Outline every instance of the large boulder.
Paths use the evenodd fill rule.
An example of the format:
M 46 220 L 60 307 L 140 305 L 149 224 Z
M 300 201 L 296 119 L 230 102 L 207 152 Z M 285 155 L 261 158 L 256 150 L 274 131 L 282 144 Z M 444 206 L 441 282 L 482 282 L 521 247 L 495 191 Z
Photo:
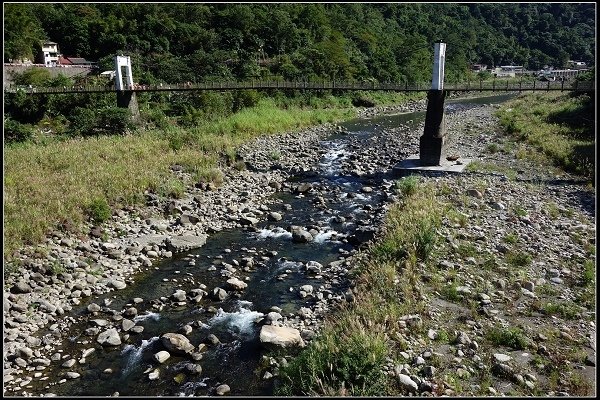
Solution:
M 161 336 L 161 342 L 166 349 L 171 352 L 187 354 L 191 354 L 195 348 L 185 336 L 181 334 L 173 333 L 167 333 Z
M 186 251 L 201 247 L 205 244 L 208 236 L 204 234 L 197 235 L 187 235 L 177 236 L 167 239 L 166 243 L 169 250 L 177 253 Z
M 260 332 L 260 343 L 266 348 L 271 350 L 279 348 L 286 348 L 299 346 L 304 347 L 304 342 L 300 335 L 300 333 L 297 329 L 286 327 L 282 327 L 271 325 L 263 325 Z
M 239 279 L 234 277 L 227 280 L 227 283 L 230 288 L 237 291 L 240 291 L 244 289 L 249 285 Z
M 301 228 L 297 227 L 292 229 L 292 241 L 296 243 L 305 243 L 309 242 L 313 240 L 313 236 L 307 231 Z
M 111 328 L 99 334 L 97 338 L 97 342 L 104 346 L 117 346 L 121 344 L 121 339 L 118 332 L 116 328 Z

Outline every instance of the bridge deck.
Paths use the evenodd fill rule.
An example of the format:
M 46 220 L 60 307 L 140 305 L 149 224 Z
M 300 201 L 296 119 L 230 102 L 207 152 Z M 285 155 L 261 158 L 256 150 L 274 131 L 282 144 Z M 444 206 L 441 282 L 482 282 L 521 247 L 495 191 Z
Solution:
M 428 83 L 413 84 L 403 83 L 340 82 L 330 81 L 313 82 L 295 81 L 265 81 L 258 80 L 242 82 L 220 82 L 146 85 L 135 85 L 126 91 L 141 92 L 218 90 L 271 89 L 320 90 L 359 90 L 382 91 L 417 92 L 429 91 L 432 86 Z M 527 91 L 573 91 L 588 92 L 595 91 L 595 83 L 591 81 L 571 81 L 521 82 L 513 83 L 498 81 L 489 81 L 485 82 L 471 82 L 456 84 L 444 84 L 444 90 L 451 91 L 487 91 L 504 92 Z M 37 87 L 19 87 L 12 84 L 4 88 L 5 93 L 14 93 L 19 90 L 29 94 L 89 93 L 108 93 L 117 91 L 114 86 Z

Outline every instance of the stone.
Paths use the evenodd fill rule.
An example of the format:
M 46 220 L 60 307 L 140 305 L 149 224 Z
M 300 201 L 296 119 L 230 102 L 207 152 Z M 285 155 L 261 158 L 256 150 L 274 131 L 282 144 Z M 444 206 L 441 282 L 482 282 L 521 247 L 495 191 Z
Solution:
M 276 212 L 270 212 L 268 215 L 268 219 L 271 221 L 279 221 L 283 218 L 281 214 Z
M 204 246 L 208 237 L 207 235 L 203 234 L 196 235 L 186 235 L 176 236 L 171 238 L 167 238 L 165 242 L 166 242 L 168 250 L 177 253 L 187 251 Z
M 298 346 L 302 347 L 304 346 L 304 342 L 300 335 L 300 333 L 296 328 L 280 327 L 272 325 L 263 325 L 259 336 L 260 342 L 265 348 L 270 349 L 294 347 Z
M 215 390 L 216 394 L 220 396 L 224 395 L 229 392 L 230 392 L 230 387 L 226 384 L 221 384 L 223 385 L 219 385 Z
M 297 228 L 292 230 L 292 241 L 296 243 L 305 243 L 309 242 L 313 240 L 313 236 L 307 231 L 301 228 Z
M 176 300 L 179 301 L 185 301 L 186 299 L 186 292 L 178 289 L 173 293 L 171 297 Z
M 117 346 L 121 344 L 121 339 L 117 330 L 113 328 L 111 328 L 99 334 L 97 338 L 97 342 L 104 346 Z
M 170 358 L 171 354 L 167 351 L 162 350 L 154 354 L 154 359 L 161 364 L 165 362 L 166 360 Z
M 415 393 L 418 391 L 418 387 L 417 383 L 412 380 L 410 376 L 400 373 L 397 374 L 398 380 L 401 386 L 405 388 L 411 392 Z
M 95 303 L 90 303 L 92 304 L 88 305 L 88 311 L 92 313 L 94 313 L 100 311 L 102 309 L 99 305 Z
M 30 285 L 23 281 L 19 281 L 10 289 L 11 293 L 20 294 L 30 293 L 33 290 Z
M 167 333 L 161 336 L 161 342 L 166 349 L 171 352 L 187 354 L 191 354 L 194 350 L 194 346 L 190 342 L 188 338 L 183 335 L 175 333 Z
M 126 332 L 130 330 L 135 326 L 135 322 L 131 320 L 124 318 L 121 323 L 122 329 L 125 333 Z
M 256 218 L 248 216 L 243 216 L 241 217 L 240 217 L 239 221 L 242 226 L 253 226 L 259 223 L 260 221 Z
M 507 362 L 512 359 L 512 357 L 501 353 L 496 353 L 493 355 L 495 360 L 501 363 L 503 363 Z
M 217 345 L 221 343 L 217 336 L 213 334 L 209 334 L 207 337 L 205 342 L 210 344 L 214 346 L 215 345 Z
M 248 284 L 242 281 L 237 278 L 231 278 L 227 280 L 227 283 L 231 289 L 238 291 L 240 291 L 244 289 L 248 286 Z
M 17 349 L 17 353 L 16 351 L 17 356 L 22 358 L 26 360 L 32 358 L 33 356 L 33 350 L 27 347 L 24 347 Z
M 69 379 L 76 379 L 80 377 L 81 375 L 79 373 L 70 371 L 65 374 L 65 376 Z
M 149 380 L 156 380 L 158 379 L 160 374 L 158 369 L 153 370 L 155 371 L 150 372 L 148 376 Z
M 70 359 L 61 364 L 62 367 L 67 368 L 71 368 L 76 362 L 76 360 L 74 359 Z
M 109 285 L 114 288 L 118 290 L 122 290 L 123 289 L 127 286 L 125 282 L 117 279 L 112 279 L 109 281 Z
M 228 295 L 226 291 L 223 289 L 219 287 L 215 287 L 213 290 L 213 298 L 215 298 L 217 300 L 222 301 L 226 299 Z
M 468 189 L 466 193 L 467 193 L 467 195 L 478 198 L 479 199 L 483 198 L 483 194 L 479 191 L 476 189 Z

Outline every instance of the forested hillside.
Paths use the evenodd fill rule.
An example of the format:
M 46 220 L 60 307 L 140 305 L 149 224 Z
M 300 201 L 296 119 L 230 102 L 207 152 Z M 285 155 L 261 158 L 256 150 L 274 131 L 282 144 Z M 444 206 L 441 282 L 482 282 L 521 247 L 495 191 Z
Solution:
M 112 68 L 112 56 L 121 52 L 132 56 L 136 82 L 145 83 L 278 76 L 288 79 L 306 79 L 317 78 L 390 81 L 426 81 L 430 79 L 433 42 L 440 39 L 447 43 L 446 80 L 451 82 L 465 76 L 470 63 L 482 63 L 492 66 L 516 64 L 535 70 L 547 64 L 561 68 L 569 58 L 593 64 L 595 40 L 595 4 L 552 3 L 492 4 L 359 4 L 159 4 L 153 3 L 67 4 L 5 4 L 4 23 L 4 60 L 34 57 L 42 40 L 56 41 L 64 55 L 82 57 L 99 62 L 104 69 Z

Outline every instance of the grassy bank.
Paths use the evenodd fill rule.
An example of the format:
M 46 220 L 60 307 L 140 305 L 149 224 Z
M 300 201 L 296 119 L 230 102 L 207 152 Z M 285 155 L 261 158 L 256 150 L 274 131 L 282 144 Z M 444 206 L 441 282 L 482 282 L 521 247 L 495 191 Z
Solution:
M 504 104 L 498 113 L 501 124 L 508 133 L 514 136 L 517 141 L 527 141 L 552 161 L 555 165 L 594 181 L 595 171 L 595 135 L 594 98 L 587 95 L 574 95 L 557 92 L 524 94 L 515 99 Z M 517 157 L 527 157 L 527 152 L 517 152 Z
M 46 235 L 54 229 L 63 229 L 78 234 L 87 234 L 81 230 L 84 222 L 91 219 L 101 223 L 106 217 L 106 211 L 125 205 L 139 205 L 144 203 L 144 191 L 149 189 L 162 195 L 177 197 L 182 195 L 186 185 L 195 183 L 181 181 L 169 170 L 172 165 L 179 164 L 197 180 L 219 179 L 222 161 L 232 161 L 238 145 L 260 135 L 287 131 L 318 124 L 343 120 L 355 115 L 349 99 L 325 96 L 314 100 L 309 106 L 264 97 L 255 107 L 246 108 L 226 117 L 203 121 L 191 128 L 183 128 L 172 123 L 163 129 L 147 130 L 124 136 L 101 136 L 82 139 L 45 139 L 41 143 L 27 142 L 4 146 L 4 258 L 9 259 L 12 253 L 25 245 L 36 245 L 43 242 Z M 404 95 L 390 94 L 386 96 L 377 95 L 377 104 L 395 103 L 408 99 Z
M 318 338 L 314 341 L 280 372 L 280 382 L 276 395 L 316 395 L 387 396 L 402 393 L 396 380 L 381 372 L 388 359 L 400 360 L 400 352 L 406 349 L 407 344 L 401 332 L 402 317 L 423 311 L 423 303 L 419 293 L 419 264 L 428 260 L 436 240 L 435 228 L 439 226 L 444 206 L 435 200 L 435 188 L 431 185 L 419 185 L 416 176 L 399 181 L 398 188 L 403 200 L 395 204 L 388 213 L 385 236 L 370 248 L 366 258 L 356 268 L 355 301 L 346 305 L 327 321 Z M 411 329 L 422 329 L 416 323 Z

